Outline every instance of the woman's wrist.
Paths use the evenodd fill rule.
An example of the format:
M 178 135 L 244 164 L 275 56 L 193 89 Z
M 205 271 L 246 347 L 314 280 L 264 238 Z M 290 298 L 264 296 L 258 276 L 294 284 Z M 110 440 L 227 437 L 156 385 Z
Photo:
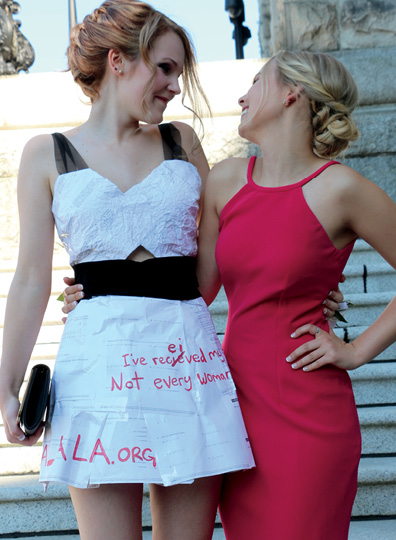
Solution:
M 18 398 L 21 385 L 23 381 L 18 381 L 15 377 L 9 376 L 3 371 L 0 370 L 0 401 L 5 401 L 10 398 L 14 397 Z

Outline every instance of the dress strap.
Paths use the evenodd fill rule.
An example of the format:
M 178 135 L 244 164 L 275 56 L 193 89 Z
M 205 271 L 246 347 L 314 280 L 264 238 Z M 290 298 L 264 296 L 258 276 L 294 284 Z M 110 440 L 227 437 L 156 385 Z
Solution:
M 307 177 L 293 184 L 289 185 L 281 186 L 277 188 L 274 187 L 267 188 L 259 185 L 260 189 L 278 189 L 282 190 L 289 189 L 302 186 L 318 176 L 326 169 L 331 166 L 337 164 L 341 163 L 335 160 L 331 160 L 323 165 L 318 169 Z M 254 181 L 252 176 L 253 170 L 256 160 L 256 156 L 251 156 L 249 160 L 247 172 L 247 179 L 248 183 L 257 187 Z
M 247 174 L 247 179 L 248 183 L 253 184 L 252 174 L 256 159 L 256 156 L 251 156 L 249 160 Z
M 66 173 L 89 168 L 84 160 L 67 138 L 61 133 L 53 133 L 54 149 L 57 169 L 59 174 L 64 174 Z M 160 124 L 159 127 L 160 133 L 162 138 L 164 155 L 165 160 L 180 159 L 178 160 L 188 161 L 187 155 L 181 145 L 181 136 L 179 131 L 172 123 Z
M 89 168 L 87 164 L 67 138 L 62 133 L 53 133 L 52 135 L 54 143 L 54 150 L 57 169 L 59 174 L 63 174 Z
M 322 172 L 330 166 L 341 163 L 335 160 L 332 160 L 326 163 L 310 175 L 299 182 L 302 185 L 304 185 L 321 174 Z
M 172 123 L 168 123 L 158 125 L 161 134 L 163 145 L 164 156 L 165 160 L 171 160 L 176 159 L 185 161 L 189 161 L 188 160 L 186 153 L 181 145 L 181 136 L 179 131 Z

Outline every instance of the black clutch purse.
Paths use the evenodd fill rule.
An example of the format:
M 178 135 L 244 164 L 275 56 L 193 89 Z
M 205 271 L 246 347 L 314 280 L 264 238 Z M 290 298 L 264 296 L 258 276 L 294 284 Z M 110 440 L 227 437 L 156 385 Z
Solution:
M 32 368 L 28 382 L 18 414 L 18 418 L 22 429 L 26 435 L 32 435 L 38 430 L 42 423 L 45 415 L 49 400 L 50 384 L 50 369 L 45 364 L 38 364 Z

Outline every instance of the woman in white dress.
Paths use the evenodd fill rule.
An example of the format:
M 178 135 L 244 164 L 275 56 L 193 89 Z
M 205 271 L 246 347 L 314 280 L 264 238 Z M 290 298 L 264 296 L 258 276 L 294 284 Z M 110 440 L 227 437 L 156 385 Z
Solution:
M 51 291 L 51 278 L 54 225 L 69 254 L 77 279 L 85 285 L 85 298 L 68 318 L 53 373 L 49 422 L 45 431 L 40 480 L 45 483 L 62 482 L 69 486 L 82 540 L 107 540 L 116 534 L 117 540 L 142 539 L 141 512 L 143 483 L 150 483 L 154 539 L 208 540 L 212 535 L 222 473 L 254 466 L 232 379 L 208 311 L 198 291 L 194 268 L 201 189 L 209 168 L 194 130 L 182 122 L 159 126 L 168 102 L 180 93 L 179 78 L 183 79 L 183 89 L 197 111 L 200 89 L 191 45 L 184 30 L 145 3 L 131 0 L 108 0 L 72 30 L 68 58 L 73 77 L 93 103 L 88 122 L 63 134 L 41 135 L 30 140 L 24 149 L 19 172 L 20 251 L 16 273 L 8 297 L 0 378 L 0 405 L 8 441 L 28 446 L 36 443 L 42 430 L 26 438 L 17 421 L 18 395 Z
M 29 446 L 38 442 L 42 429 L 26 438 L 17 421 L 18 395 L 50 294 L 54 225 L 69 254 L 78 281 L 84 285 L 84 299 L 68 318 L 52 378 L 50 416 L 45 432 L 40 479 L 43 483 L 62 482 L 69 486 L 82 540 L 107 540 L 116 534 L 117 540 L 141 539 L 142 484 L 149 482 L 154 540 L 209 540 L 212 536 L 223 472 L 250 468 L 254 465 L 233 382 L 206 305 L 199 295 L 194 267 L 201 192 L 209 167 L 193 129 L 181 122 L 160 125 L 168 102 L 180 93 L 179 76 L 195 111 L 199 111 L 196 96 L 203 97 L 197 77 L 192 47 L 184 30 L 147 4 L 130 0 L 108 0 L 72 30 L 68 58 L 73 77 L 93 103 L 88 122 L 63 134 L 41 135 L 28 142 L 22 157 L 18 181 L 21 239 L 17 270 L 8 297 L 0 378 L 0 405 L 8 441 Z M 82 298 L 73 292 L 70 301 Z

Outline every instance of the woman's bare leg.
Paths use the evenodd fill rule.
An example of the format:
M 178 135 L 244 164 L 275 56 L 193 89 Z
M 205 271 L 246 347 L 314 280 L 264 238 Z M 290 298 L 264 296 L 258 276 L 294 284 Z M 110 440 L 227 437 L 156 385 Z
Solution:
M 68 486 L 76 514 L 81 540 L 142 540 L 142 502 L 143 488 L 142 484 L 108 484 L 97 488 L 83 489 Z
M 223 476 L 219 475 L 195 480 L 193 484 L 181 484 L 176 486 L 166 487 L 155 485 L 150 485 L 150 495 L 153 530 L 152 540 L 212 540 L 215 519 Z

